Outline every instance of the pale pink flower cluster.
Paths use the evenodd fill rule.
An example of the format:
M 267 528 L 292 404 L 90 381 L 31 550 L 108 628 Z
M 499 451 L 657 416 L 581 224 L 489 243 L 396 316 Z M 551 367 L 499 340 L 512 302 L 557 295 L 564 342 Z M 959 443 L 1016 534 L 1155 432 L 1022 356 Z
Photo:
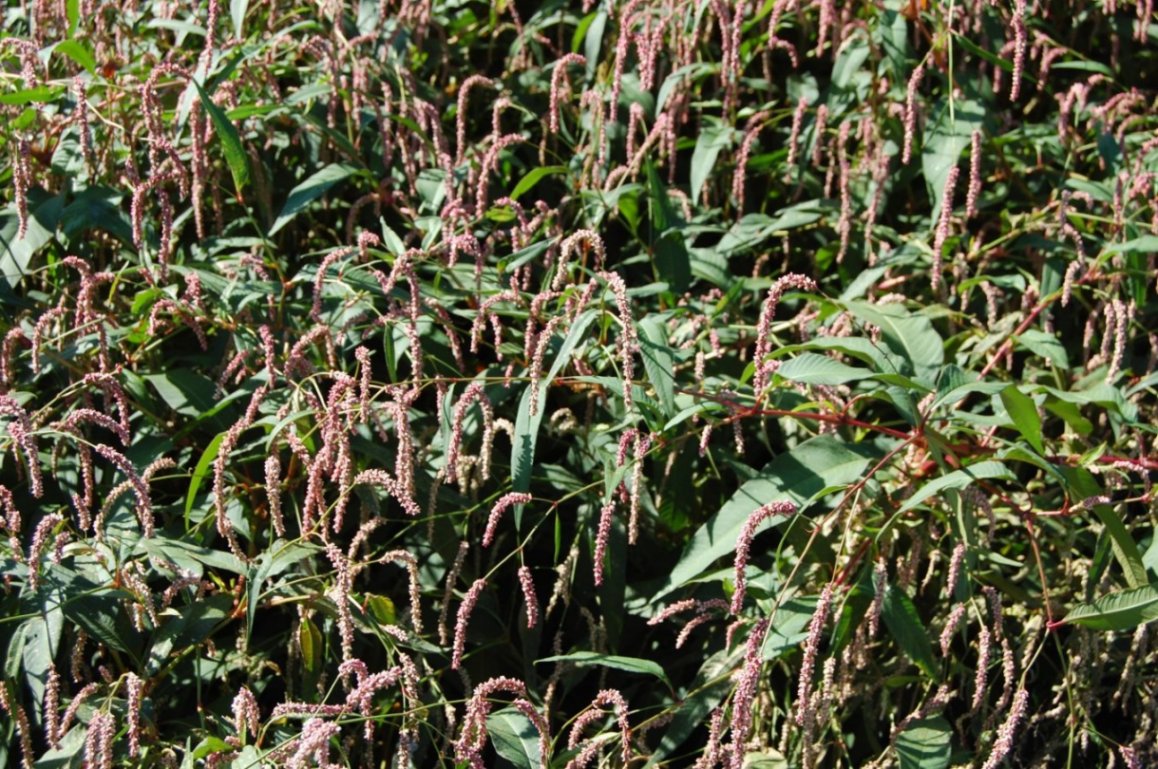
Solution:
M 248 687 L 242 686 L 234 697 L 231 708 L 234 726 L 239 735 L 256 735 L 261 724 L 260 713 L 255 697 Z
M 737 215 L 742 214 L 744 207 L 745 179 L 747 165 L 752 147 L 757 139 L 764 122 L 770 117 L 770 113 L 766 111 L 760 111 L 749 118 L 745 126 L 745 133 L 737 157 L 733 177 L 732 195 L 736 202 Z
M 732 614 L 739 614 L 742 609 L 746 588 L 746 571 L 751 543 L 759 526 L 772 517 L 795 514 L 797 507 L 792 501 L 774 501 L 761 506 L 748 517 L 737 540 L 734 564 L 734 591 L 730 607 Z
M 873 565 L 873 580 L 874 596 L 868 612 L 868 633 L 870 638 L 875 637 L 879 631 L 880 622 L 884 599 L 887 588 L 887 564 L 884 558 L 879 558 Z
M 218 533 L 226 539 L 232 552 L 239 557 L 245 557 L 226 512 L 226 493 L 225 478 L 228 459 L 241 434 L 256 420 L 258 410 L 270 388 L 270 383 L 265 383 L 254 392 L 244 416 L 228 430 L 219 447 L 218 454 L 214 462 L 214 482 L 213 487 L 216 525 Z
M 1029 692 L 1023 688 L 1017 691 L 1014 697 L 1012 707 L 1005 720 L 998 729 L 997 738 L 990 754 L 981 769 L 995 769 L 1003 763 L 1014 746 L 1014 738 L 1018 729 L 1026 714 L 1028 708 Z
M 614 689 L 606 689 L 598 692 L 591 704 L 574 720 L 568 739 L 568 749 L 578 748 L 584 740 L 583 734 L 587 727 L 600 720 L 604 716 L 606 708 L 612 708 L 618 723 L 621 748 L 620 759 L 625 766 L 631 759 L 631 730 L 628 718 L 628 709 L 627 702 L 619 691 Z M 594 757 L 602 743 L 594 740 L 589 740 L 584 750 L 567 765 L 570 769 L 579 769 L 587 765 Z
M 902 156 L 902 164 L 906 165 L 910 162 L 915 137 L 917 113 L 916 108 L 916 97 L 924 74 L 925 66 L 923 62 L 914 71 L 910 77 L 906 90 L 906 99 L 904 111 L 904 138 Z
M 942 201 L 938 223 L 935 233 L 933 248 L 933 264 L 931 270 L 931 281 L 933 290 L 938 291 L 942 280 L 943 264 L 943 246 L 949 235 L 953 205 L 953 197 L 959 174 L 959 169 L 955 165 L 950 168 L 944 184 Z
M 551 286 L 551 291 L 560 291 L 564 286 L 568 278 L 571 266 L 570 260 L 576 253 L 580 253 L 582 257 L 580 264 L 586 265 L 586 257 L 589 252 L 594 255 L 594 264 L 589 266 L 592 270 L 599 271 L 603 269 L 606 258 L 606 252 L 603 240 L 595 231 L 588 229 L 579 229 L 563 240 L 560 247 L 555 274 Z
M 636 430 L 634 436 L 632 478 L 630 493 L 629 508 L 628 544 L 633 545 L 637 543 L 639 532 L 639 516 L 641 501 L 642 478 L 645 458 L 651 446 L 652 440 L 652 434 Z
M 454 561 L 445 578 L 445 587 L 442 599 L 438 623 L 439 641 L 444 646 L 450 641 L 447 623 L 450 604 L 453 594 L 454 587 L 462 570 L 469 547 L 469 541 L 464 540 L 459 543 Z
M 136 470 L 128 459 L 117 450 L 105 444 L 98 444 L 93 447 L 96 452 L 117 466 L 127 477 L 137 501 L 136 511 L 145 537 L 152 537 L 154 532 L 154 523 L 152 506 L 149 489 L 145 480 Z
M 487 583 L 485 578 L 479 578 L 474 582 L 464 598 L 459 608 L 456 621 L 451 668 L 457 670 L 461 667 L 462 659 L 465 649 L 467 630 L 471 616 L 483 591 L 486 587 Z
M 838 224 L 838 231 L 840 238 L 840 244 L 837 256 L 837 263 L 842 263 L 851 239 L 853 207 L 851 189 L 851 170 L 848 155 L 847 144 L 852 124 L 846 120 L 841 122 L 838 133 L 837 150 L 839 173 L 839 189 L 841 208 Z
M 1028 43 L 1025 17 L 1027 12 L 1025 0 L 1014 0 L 1014 11 L 1012 23 L 1015 44 L 1014 67 L 1011 79 L 1011 85 L 1009 97 L 1011 101 L 1017 101 L 1020 93 L 1020 88 L 1025 65 Z
M 697 612 L 692 619 L 686 622 L 677 637 L 675 643 L 675 648 L 681 648 L 694 629 L 711 620 L 716 610 L 727 612 L 731 611 L 729 603 L 723 599 L 700 600 L 696 599 L 685 599 L 669 606 L 648 621 L 648 625 L 655 625 L 677 614 L 693 609 Z
M 471 405 L 477 403 L 483 415 L 482 455 L 483 459 L 483 481 L 489 476 L 489 464 L 490 446 L 493 440 L 494 426 L 493 411 L 490 400 L 487 396 L 482 382 L 477 380 L 471 382 L 455 405 L 452 418 L 452 426 L 450 442 L 446 454 L 445 472 L 448 481 L 452 483 L 458 479 L 458 461 L 463 439 L 463 433 L 466 414 Z
M 970 159 L 970 174 L 966 200 L 966 218 L 970 219 L 976 216 L 978 212 L 977 205 L 981 188 L 981 134 L 979 130 L 972 133 Z
M 114 765 L 114 757 L 113 744 L 115 739 L 116 729 L 114 718 L 111 714 L 105 711 L 97 711 L 90 718 L 85 741 L 85 762 L 88 769 L 111 769 Z M 27 761 L 27 766 L 31 767 L 31 761 Z
M 482 75 L 475 74 L 470 76 L 465 79 L 459 89 L 457 97 L 456 128 L 456 155 L 454 163 L 457 166 L 462 164 L 465 158 L 466 142 L 465 138 L 468 100 L 471 90 L 475 87 L 480 85 L 493 88 L 497 87 L 494 81 Z
M 594 581 L 597 586 L 602 585 L 604 573 L 604 559 L 609 542 L 612 524 L 612 518 L 616 505 L 616 500 L 613 494 L 604 504 L 601 509 L 597 528 L 593 561 L 593 567 Z
M 331 767 L 331 740 L 340 735 L 340 726 L 336 723 L 316 716 L 306 721 L 297 740 L 295 752 L 289 757 L 286 764 L 289 769 L 306 769 L 311 766 Z
M 747 749 L 747 743 L 752 726 L 753 714 L 752 710 L 760 687 L 760 675 L 763 664 L 762 648 L 770 623 L 768 619 L 762 619 L 755 624 L 749 633 L 745 647 L 744 663 L 737 675 L 737 682 L 732 698 L 730 753 L 729 769 L 742 769 Z
M 129 757 L 137 757 L 140 751 L 141 727 L 140 721 L 143 692 L 143 682 L 134 672 L 128 672 L 126 679 L 127 720 L 129 744 Z
M 766 357 L 772 349 L 771 325 L 778 305 L 784 293 L 791 289 L 810 292 L 818 292 L 818 286 L 813 279 L 798 273 L 789 273 L 775 280 L 769 289 L 761 308 L 757 329 L 756 347 L 753 359 L 756 366 L 756 373 L 753 379 L 753 390 L 759 396 L 768 384 L 768 372 L 765 362 Z
M 723 723 L 724 711 L 717 706 L 712 712 L 709 722 L 709 734 L 702 753 L 692 769 L 712 769 L 717 766 L 722 759 L 722 748 L 720 741 L 723 730 Z
M 811 713 L 809 707 L 813 676 L 823 631 L 828 619 L 835 590 L 831 584 L 826 584 L 820 595 L 817 606 L 809 625 L 808 632 L 803 648 L 803 655 L 797 690 L 797 702 L 795 720 L 798 726 L 804 726 L 811 723 Z
M 540 734 L 540 759 L 542 767 L 547 767 L 550 737 L 547 722 L 527 699 L 526 685 L 521 681 L 505 676 L 491 678 L 476 687 L 467 705 L 459 736 L 454 745 L 455 761 L 468 762 L 472 769 L 486 769 L 482 754 L 488 740 L 487 721 L 492 705 L 490 698 L 500 692 L 516 695 L 514 706 L 530 719 Z
M 53 741 L 54 748 L 57 746 L 57 742 L 65 736 L 69 731 L 81 706 L 98 688 L 98 684 L 94 683 L 88 683 L 79 690 L 73 698 L 59 722 L 56 732 L 57 737 L 57 741 Z
M 557 133 L 559 129 L 559 107 L 563 97 L 563 84 L 568 83 L 567 76 L 567 67 L 572 65 L 579 66 L 586 66 L 586 58 L 576 53 L 568 53 L 556 60 L 552 73 L 549 107 L 549 117 L 548 122 L 550 133 Z
M 411 622 L 415 635 L 421 635 L 424 631 L 420 598 L 420 579 L 417 560 L 411 552 L 404 550 L 392 550 L 380 556 L 378 560 L 382 562 L 400 562 L 407 571 L 408 581 L 408 595 L 411 611 Z M 356 541 L 350 546 L 351 553 L 357 545 Z
M 38 498 L 42 496 L 43 490 L 42 476 L 36 438 L 27 412 L 14 398 L 6 393 L 0 393 L 0 414 L 11 418 L 7 426 L 8 433 L 15 453 L 17 446 L 25 456 L 31 496 Z
M 987 693 L 986 688 L 988 677 L 988 669 L 992 648 L 992 634 L 984 622 L 980 627 L 978 641 L 978 658 L 976 664 L 974 687 L 974 694 L 971 706 L 973 710 L 977 710 L 983 703 Z
M 942 631 L 939 640 L 940 649 L 943 657 L 948 657 L 949 649 L 956 631 L 965 615 L 967 606 L 964 602 L 958 602 L 953 607 Z
M 959 542 L 954 548 L 951 558 L 946 584 L 946 592 L 951 599 L 956 592 L 962 572 L 962 569 L 967 552 L 967 548 L 963 542 Z
M 805 112 L 808 106 L 807 98 L 800 97 L 794 110 L 789 139 L 788 143 L 789 149 L 786 165 L 790 169 L 794 167 L 799 153 L 799 141 Z
M 819 168 L 823 162 L 825 142 L 825 134 L 827 129 L 828 105 L 822 102 L 817 109 L 815 125 L 813 131 L 811 161 L 814 167 Z
M 34 758 L 31 732 L 27 714 L 17 698 L 13 696 L 13 692 L 10 688 L 8 680 L 0 682 L 0 710 L 8 714 L 15 726 L 21 745 L 22 765 L 23 769 L 32 769 Z M 90 767 L 106 769 L 105 764 L 89 763 Z M 111 754 L 107 766 L 111 768 Z
M 539 604 L 530 568 L 524 564 L 518 570 L 518 578 L 523 594 L 528 628 L 533 628 L 538 623 L 539 615 Z
M 492 507 L 482 541 L 483 547 L 489 547 L 493 540 L 497 526 L 504 512 L 512 506 L 531 503 L 533 498 L 531 494 L 523 492 L 510 492 L 499 498 Z
M 421 509 L 407 492 L 403 484 L 384 470 L 375 468 L 364 470 L 354 477 L 351 483 L 352 486 L 364 484 L 377 486 L 386 490 L 401 506 L 408 515 L 415 517 L 421 515 Z
M 51 513 L 40 520 L 35 529 L 30 545 L 27 559 L 28 571 L 28 589 L 34 592 L 38 589 L 40 573 L 40 561 L 42 553 L 48 541 L 49 533 L 58 525 L 64 522 L 64 517 L 58 513 Z

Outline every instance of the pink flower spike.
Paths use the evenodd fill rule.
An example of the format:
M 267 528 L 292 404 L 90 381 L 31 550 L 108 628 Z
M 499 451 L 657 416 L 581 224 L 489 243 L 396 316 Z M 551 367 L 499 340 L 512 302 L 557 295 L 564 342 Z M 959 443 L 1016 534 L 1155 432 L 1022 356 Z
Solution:
M 514 505 L 530 503 L 533 498 L 531 494 L 522 492 L 510 492 L 498 499 L 492 508 L 482 542 L 483 547 L 489 547 L 493 541 L 496 528 L 504 512 Z
M 527 628 L 532 628 L 537 624 L 539 616 L 539 605 L 537 596 L 530 569 L 524 565 L 519 568 L 518 573 L 518 577 L 523 594 L 526 607 L 527 623 Z
M 459 608 L 456 621 L 451 668 L 457 670 L 461 667 L 462 659 L 465 649 L 467 628 L 472 613 L 487 583 L 485 578 L 479 578 L 472 584 Z
M 733 614 L 739 614 L 742 607 L 746 589 L 746 570 L 751 542 L 756 533 L 757 528 L 766 520 L 776 515 L 789 515 L 796 512 L 797 506 L 789 501 L 778 501 L 763 505 L 751 514 L 746 521 L 736 543 L 735 568 L 734 582 L 735 586 L 730 609 Z

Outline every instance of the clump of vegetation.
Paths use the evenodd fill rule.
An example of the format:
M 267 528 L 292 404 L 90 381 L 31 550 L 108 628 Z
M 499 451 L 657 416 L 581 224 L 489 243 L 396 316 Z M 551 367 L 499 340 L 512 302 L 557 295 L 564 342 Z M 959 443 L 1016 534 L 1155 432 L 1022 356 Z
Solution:
M 984 767 L 1158 762 L 1158 672 L 1148 632 L 1158 615 L 1158 542 L 1154 499 L 1158 200 L 1155 20 L 1151 2 L 702 1 L 502 2 L 66 2 L 9 4 L 3 12 L 0 248 L 0 521 L 4 529 L 0 764 L 29 767 L 359 766 Z

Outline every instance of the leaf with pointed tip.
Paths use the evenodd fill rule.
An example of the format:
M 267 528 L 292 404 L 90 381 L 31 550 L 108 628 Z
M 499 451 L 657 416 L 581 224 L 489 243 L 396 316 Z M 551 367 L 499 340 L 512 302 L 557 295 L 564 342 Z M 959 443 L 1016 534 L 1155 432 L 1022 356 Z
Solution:
M 1132 629 L 1141 624 L 1158 619 L 1158 582 L 1129 590 L 1114 592 L 1100 598 L 1091 603 L 1079 605 L 1064 618 L 1063 622 L 1085 626 L 1095 630 L 1112 631 L 1124 631 Z
M 226 161 L 231 173 L 238 199 L 242 199 L 244 190 L 251 180 L 247 154 L 244 149 L 237 129 L 221 108 L 216 105 L 200 83 L 193 79 L 193 84 L 197 90 L 204 108 L 208 114 L 221 141 Z

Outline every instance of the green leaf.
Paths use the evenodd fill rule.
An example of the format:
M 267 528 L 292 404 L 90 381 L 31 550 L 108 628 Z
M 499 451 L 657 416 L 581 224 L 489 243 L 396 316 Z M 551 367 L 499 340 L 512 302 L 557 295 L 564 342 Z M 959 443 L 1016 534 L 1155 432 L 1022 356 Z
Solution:
M 1098 383 L 1084 390 L 1066 391 L 1053 388 L 1044 388 L 1044 391 L 1063 401 L 1078 405 L 1093 404 L 1104 408 L 1111 412 L 1119 414 L 1128 421 L 1133 422 L 1137 420 L 1137 405 L 1126 400 L 1121 390 L 1102 381 Z
M 994 53 L 980 46 L 965 35 L 953 33 L 953 39 L 954 43 L 987 62 L 1001 68 L 1007 72 L 1012 72 L 1014 68 L 1012 60 L 1002 58 Z
M 952 732 L 949 723 L 943 718 L 939 716 L 911 722 L 896 738 L 895 747 L 900 763 L 901 769 L 945 769 L 949 764 L 951 753 L 951 742 Z
M 1063 622 L 1085 626 L 1095 630 L 1108 631 L 1123 631 L 1132 629 L 1141 624 L 1158 619 L 1158 582 L 1140 587 L 1108 594 L 1088 604 L 1082 604 L 1075 608 L 1064 618 Z
M 80 13 L 80 0 L 66 0 L 65 5 L 66 16 L 68 27 L 67 33 L 70 38 L 75 35 L 76 29 L 79 21 Z
M 205 597 L 182 607 L 178 615 L 174 609 L 166 610 L 160 628 L 154 633 L 145 664 L 145 672 L 153 676 L 174 661 L 174 653 L 192 646 L 201 644 L 212 635 L 214 631 L 230 621 L 233 598 L 228 594 L 218 594 Z
M 1128 253 L 1139 253 L 1152 254 L 1158 251 L 1158 235 L 1146 235 L 1141 237 L 1120 243 L 1115 243 L 1106 247 L 1105 254 Z
M 961 489 L 975 484 L 978 480 L 989 479 L 1015 480 L 1013 473 L 1001 462 L 993 460 L 983 460 L 935 479 L 924 485 L 899 507 L 898 513 L 902 514 L 916 507 L 929 498 L 945 491 Z
M 774 660 L 787 651 L 797 648 L 808 635 L 807 628 L 816 610 L 819 596 L 809 596 L 805 597 L 795 597 L 783 602 L 776 611 L 773 623 L 767 632 L 762 649 L 763 660 Z
M 1014 385 L 1010 385 L 1000 392 L 1001 399 L 1016 428 L 1031 446 L 1040 454 L 1044 454 L 1041 420 L 1034 402 L 1031 398 L 1023 393 Z
M 777 374 L 792 381 L 816 385 L 840 385 L 870 377 L 873 373 L 866 369 L 850 366 L 823 355 L 805 352 L 785 362 L 776 370 Z
M 601 6 L 587 26 L 584 42 L 584 54 L 586 62 L 585 79 L 589 81 L 594 76 L 599 59 L 609 16 L 608 11 Z
M 9 206 L 0 211 L 0 277 L 12 288 L 18 287 L 27 273 L 34 256 L 54 239 L 54 233 L 63 210 L 63 197 L 54 195 L 38 205 L 29 212 L 26 232 L 23 238 L 16 238 L 19 228 L 18 217 L 14 206 Z
M 855 358 L 870 365 L 874 373 L 896 373 L 902 367 L 900 359 L 880 344 L 875 344 L 869 339 L 861 337 L 843 337 L 821 336 L 796 345 L 787 345 L 776 350 L 772 356 L 777 358 L 808 350 L 835 351 Z
M 861 69 L 870 52 L 868 42 L 862 35 L 850 35 L 843 43 L 838 53 L 832 70 L 831 83 L 836 88 L 845 89 L 853 85 L 855 76 Z
M 775 218 L 767 224 L 767 232 L 772 233 L 794 229 L 818 222 L 831 207 L 819 200 L 812 200 L 799 203 L 780 210 Z
M 1122 567 L 1128 583 L 1131 588 L 1141 587 L 1149 582 L 1140 549 L 1126 527 L 1122 519 L 1111 504 L 1094 504 L 1093 511 L 1105 528 L 1105 532 L 1109 537 L 1114 556 Z M 1063 469 L 1065 477 L 1076 493 L 1076 497 L 1088 500 L 1098 496 L 1102 493 L 1101 487 L 1089 471 L 1080 467 Z
M 906 655 L 928 676 L 937 678 L 936 663 L 929 638 L 915 606 L 911 600 L 902 590 L 890 584 L 886 589 L 882 604 L 881 615 L 893 639 Z
M 0 94 L 0 104 L 13 106 L 34 103 L 45 103 L 53 101 L 65 92 L 64 87 L 44 85 Z
M 719 70 L 719 64 L 712 62 L 696 62 L 690 64 L 686 64 L 676 69 L 667 76 L 661 85 L 657 94 L 655 110 L 657 114 L 662 113 L 668 99 L 685 78 L 696 78 Z
M 165 562 L 169 562 L 196 574 L 201 574 L 201 565 L 241 575 L 248 572 L 249 567 L 231 552 L 202 547 L 187 541 L 158 536 L 139 539 L 134 547 L 134 554 L 142 553 Z
M 239 39 L 244 39 L 243 32 L 243 27 L 244 19 L 248 9 L 249 0 L 231 0 L 230 6 L 232 25 L 233 23 L 234 36 Z
M 530 720 L 522 713 L 514 708 L 504 708 L 487 716 L 487 731 L 498 755 L 518 769 L 537 769 L 541 766 L 540 755 L 539 734 Z
M 199 82 L 191 80 L 199 94 L 203 107 L 209 116 L 222 143 L 226 161 L 230 169 L 238 199 L 243 199 L 243 191 L 250 181 L 249 161 L 236 128 L 221 108 L 217 106 Z
M 375 620 L 382 625 L 391 625 L 396 624 L 397 619 L 396 608 L 392 600 L 386 596 L 376 595 L 367 595 L 367 607 L 370 615 Z
M 1099 73 L 1108 78 L 1113 78 L 1117 75 L 1113 70 L 1104 63 L 1090 60 L 1070 60 L 1055 62 L 1051 65 L 1051 69 L 1070 70 Z
M 317 552 L 318 548 L 299 542 L 288 542 L 284 540 L 277 540 L 255 559 L 251 566 L 247 597 L 247 635 L 252 638 L 256 612 L 264 595 L 264 587 L 267 580 L 283 573 L 295 564 Z
M 1112 505 L 1097 504 L 1093 506 L 1095 513 L 1104 526 L 1106 532 L 1110 538 L 1115 557 L 1122 566 L 1128 585 L 1133 588 L 1145 585 L 1148 581 L 1140 550 Z
M 90 74 L 95 74 L 97 65 L 95 58 L 90 50 L 82 42 L 75 40 L 66 40 L 56 45 L 53 50 L 58 53 L 63 54 L 85 69 Z
M 232 745 L 217 737 L 209 736 L 200 741 L 194 748 L 192 752 L 193 758 L 198 760 L 203 759 L 213 754 L 219 753 L 234 752 L 237 746 Z
M 744 649 L 743 644 L 738 644 L 729 649 L 721 649 L 706 659 L 701 666 L 692 684 L 688 689 L 689 694 L 676 706 L 674 718 L 664 730 L 662 739 L 643 769 L 659 765 L 668 765 L 663 760 L 686 742 L 689 737 L 706 722 L 707 718 L 729 692 L 732 686 L 729 673 L 740 666 Z
M 909 313 L 907 309 L 897 304 L 877 305 L 849 301 L 843 305 L 863 322 L 870 323 L 880 328 L 883 339 L 888 348 L 908 362 L 912 368 L 912 372 L 920 382 L 931 385 L 935 382 L 936 374 L 944 362 L 944 342 L 927 317 Z
M 1077 406 L 1071 403 L 1050 398 L 1043 404 L 1046 410 L 1063 419 L 1068 426 L 1079 435 L 1084 437 L 1089 435 L 1093 429 L 1093 424 L 1081 414 Z
M 785 756 L 772 748 L 767 748 L 760 750 L 746 751 L 743 760 L 743 769 L 788 769 L 791 765 Z
M 320 631 L 317 627 L 307 616 L 303 616 L 299 630 L 299 636 L 303 665 L 308 676 L 316 678 L 320 674 L 323 661 L 323 639 Z
M 522 195 L 531 189 L 546 176 L 555 175 L 565 175 L 568 167 L 560 165 L 554 165 L 552 166 L 543 166 L 535 167 L 524 176 L 515 187 L 510 194 L 510 198 L 517 200 Z
M 1056 336 L 1034 329 L 1029 329 L 1017 336 L 1016 340 L 1018 344 L 1062 369 L 1069 369 L 1069 360 L 1064 346 Z
M 537 660 L 536 664 L 552 662 L 567 662 L 579 667 L 598 666 L 653 676 L 665 682 L 670 686 L 670 682 L 662 667 L 657 663 L 651 660 L 639 658 L 613 655 L 608 655 L 587 651 L 580 651 L 568 654 L 552 656 Z
M 221 444 L 227 432 L 221 432 L 215 436 L 206 448 L 196 466 L 190 480 L 189 488 L 187 492 L 184 512 L 185 526 L 188 531 L 190 527 L 190 515 L 200 486 L 216 459 Z
M 649 315 L 638 323 L 640 335 L 640 351 L 648 377 L 664 410 L 664 416 L 669 418 L 675 413 L 674 370 L 673 350 L 667 345 L 666 325 L 658 315 Z
M 286 202 L 267 234 L 272 236 L 285 226 L 308 205 L 322 196 L 332 187 L 360 170 L 351 164 L 333 163 L 318 171 L 292 189 Z
M 734 132 L 733 128 L 714 119 L 705 117 L 705 122 L 702 126 L 693 153 L 690 173 L 692 205 L 698 204 L 702 189 L 713 170 L 720 151 L 726 147 L 731 146 Z
M 189 369 L 177 369 L 165 373 L 145 375 L 141 377 L 155 389 L 168 406 L 176 412 L 185 416 L 197 417 L 213 407 L 216 401 L 213 382 L 206 377 Z
M 25 642 L 23 648 L 23 658 L 24 680 L 32 696 L 35 712 L 39 715 L 50 672 L 55 658 L 59 652 L 65 617 L 61 607 L 62 597 L 59 591 L 55 590 L 47 595 L 36 616 L 26 621 Z
M 788 452 L 780 454 L 768 464 L 752 479 L 743 484 L 718 513 L 696 531 L 667 579 L 651 599 L 653 603 L 676 588 L 711 568 L 718 559 L 734 552 L 737 539 L 747 519 L 756 509 L 770 501 L 789 500 L 802 507 L 815 496 L 829 489 L 845 486 L 859 480 L 871 459 L 861 447 L 848 445 L 829 435 L 822 435 L 804 442 Z M 760 530 L 784 522 L 788 517 L 780 517 L 762 525 Z

